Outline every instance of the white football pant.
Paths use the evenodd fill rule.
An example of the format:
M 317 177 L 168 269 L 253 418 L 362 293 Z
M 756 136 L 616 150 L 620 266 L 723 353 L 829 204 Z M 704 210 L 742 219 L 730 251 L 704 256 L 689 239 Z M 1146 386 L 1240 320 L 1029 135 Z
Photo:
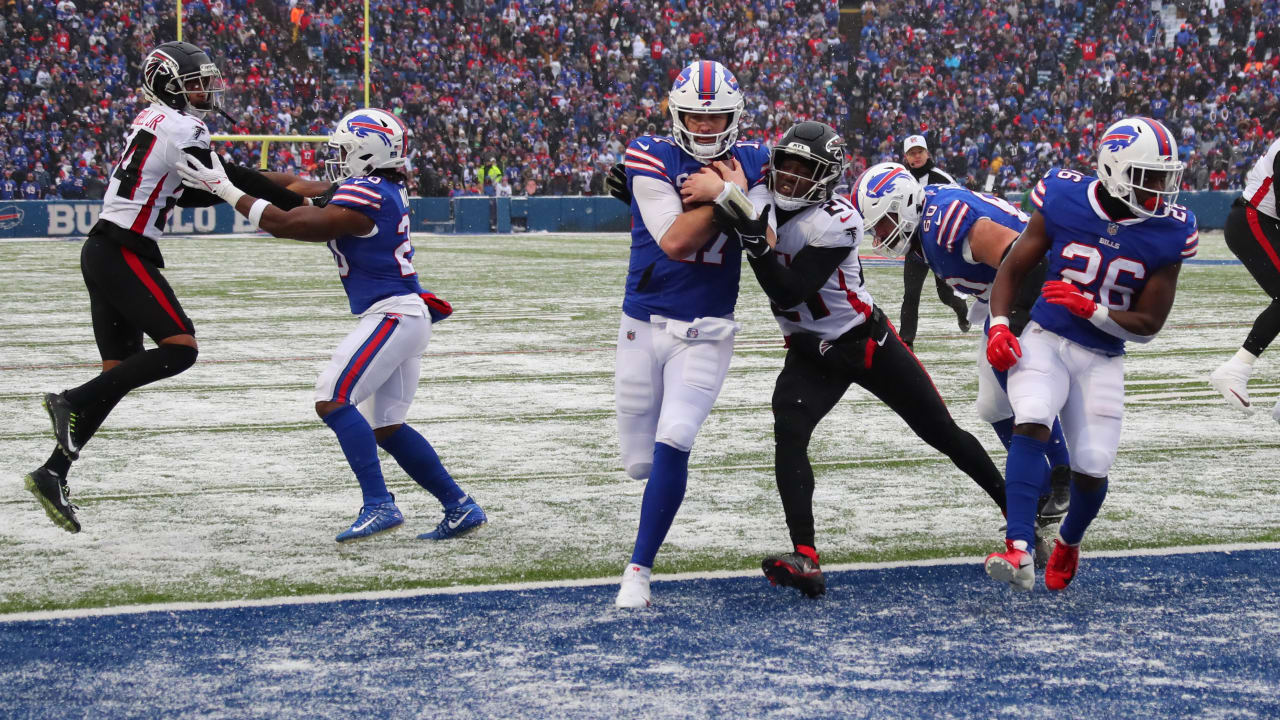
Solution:
M 374 429 L 403 423 L 417 388 L 421 356 L 427 347 L 432 333 L 430 318 L 426 316 L 389 313 L 368 315 L 361 318 L 356 328 L 342 340 L 316 384 L 315 400 L 344 402 L 358 407 Z
M 733 351 L 733 337 L 737 327 L 730 319 L 700 318 L 691 323 L 669 320 L 656 316 L 648 322 L 631 318 L 624 314 L 618 335 L 615 376 L 615 398 L 623 465 L 630 478 L 646 479 L 651 469 L 655 442 L 663 442 L 679 450 L 689 452 L 700 427 L 709 414 L 726 377 Z
M 1055 416 L 1060 420 L 1071 455 L 1071 469 L 1077 472 L 1099 478 L 1107 476 L 1117 454 L 1122 422 L 1124 395 L 1124 356 L 1109 357 L 1044 329 L 1032 321 L 1020 337 L 1022 356 L 1009 372 L 1008 393 L 1017 424 L 1034 423 L 1051 427 Z

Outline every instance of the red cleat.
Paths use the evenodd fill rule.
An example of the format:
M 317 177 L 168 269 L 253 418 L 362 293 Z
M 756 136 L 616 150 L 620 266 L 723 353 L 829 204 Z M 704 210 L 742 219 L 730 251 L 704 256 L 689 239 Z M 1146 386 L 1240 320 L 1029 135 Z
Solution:
M 1025 541 L 1017 541 L 1006 539 L 1006 553 L 992 553 L 986 557 L 985 566 L 987 574 L 995 580 L 1009 584 L 1014 590 L 1031 591 L 1035 578 L 1033 556 L 1027 552 Z
M 1054 540 L 1054 547 L 1049 559 L 1045 572 L 1045 585 L 1048 590 L 1064 590 L 1073 579 L 1078 569 L 1079 557 L 1079 546 L 1066 544 L 1060 537 Z

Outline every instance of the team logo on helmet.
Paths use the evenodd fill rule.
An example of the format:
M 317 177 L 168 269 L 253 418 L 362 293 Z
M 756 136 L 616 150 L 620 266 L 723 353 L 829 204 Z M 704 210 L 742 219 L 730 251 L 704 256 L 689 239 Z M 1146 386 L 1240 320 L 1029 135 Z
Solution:
M 909 176 L 902 168 L 896 167 L 872 176 L 869 180 L 866 187 L 866 193 L 868 197 L 873 198 L 883 197 L 893 192 L 894 188 L 897 183 L 899 178 Z
M 390 137 L 394 131 L 375 122 L 370 118 L 366 116 L 358 116 L 348 121 L 348 130 L 358 137 L 363 138 L 371 136 L 377 137 L 383 141 L 388 147 L 391 147 L 391 141 Z
M 1100 148 L 1116 152 L 1132 145 L 1139 138 L 1139 130 L 1133 126 L 1125 125 L 1111 128 L 1109 133 L 1102 138 L 1099 144 Z

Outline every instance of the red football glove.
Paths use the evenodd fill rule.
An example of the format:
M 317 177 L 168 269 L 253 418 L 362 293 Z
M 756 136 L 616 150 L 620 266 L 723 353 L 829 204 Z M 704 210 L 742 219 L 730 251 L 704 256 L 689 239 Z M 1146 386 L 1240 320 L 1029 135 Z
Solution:
M 427 307 L 433 324 L 442 320 L 450 316 L 453 311 L 451 304 L 442 298 L 431 292 L 424 292 L 419 294 Z
M 1075 315 L 1087 319 L 1091 318 L 1097 310 L 1097 303 L 1084 296 L 1081 290 L 1070 283 L 1058 280 L 1046 282 L 1042 288 L 1042 295 L 1047 302 L 1063 306 Z
M 1017 338 L 1006 324 L 996 324 L 992 323 L 988 331 L 987 357 L 991 366 L 998 371 L 1007 371 L 1014 365 L 1022 355 L 1020 345 Z

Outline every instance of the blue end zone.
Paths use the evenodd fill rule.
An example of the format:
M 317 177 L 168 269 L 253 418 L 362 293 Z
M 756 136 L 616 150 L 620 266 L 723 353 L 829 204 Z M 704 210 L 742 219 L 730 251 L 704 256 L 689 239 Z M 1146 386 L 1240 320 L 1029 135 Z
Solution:
M 168 717 L 192 715 L 247 717 L 740 717 L 1029 718 L 1280 717 L 1280 550 L 1248 550 L 1164 556 L 1084 558 L 1080 575 L 1067 592 L 1016 594 L 986 578 L 979 563 L 830 573 L 828 596 L 812 602 L 789 590 L 771 589 L 762 576 L 654 583 L 655 607 L 645 613 L 613 610 L 614 585 L 432 595 L 386 600 L 134 614 L 61 620 L 0 623 L 0 689 L 4 717 Z

